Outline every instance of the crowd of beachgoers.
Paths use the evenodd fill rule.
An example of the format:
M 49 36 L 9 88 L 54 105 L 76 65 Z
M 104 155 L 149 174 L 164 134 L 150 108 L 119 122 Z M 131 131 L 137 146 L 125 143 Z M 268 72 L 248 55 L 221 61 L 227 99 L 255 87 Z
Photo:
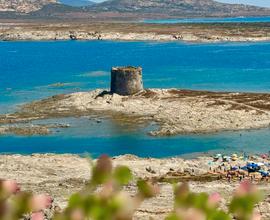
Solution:
M 208 166 L 209 164 L 209 173 L 217 174 L 221 175 L 222 178 L 226 178 L 229 182 L 236 180 L 242 181 L 245 180 L 249 180 L 253 182 L 268 181 L 270 177 L 270 152 L 266 154 L 256 155 L 249 156 L 245 154 L 233 154 L 229 156 L 220 154 L 213 155 L 213 161 L 209 161 Z

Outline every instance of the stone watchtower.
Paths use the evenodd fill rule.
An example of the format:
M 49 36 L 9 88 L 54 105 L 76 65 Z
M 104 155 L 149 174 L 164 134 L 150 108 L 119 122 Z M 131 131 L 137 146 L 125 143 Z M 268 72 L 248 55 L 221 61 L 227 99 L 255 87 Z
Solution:
M 142 73 L 142 68 L 140 67 L 135 67 L 130 66 L 126 67 L 113 67 L 111 71 L 111 91 L 112 93 L 116 93 L 120 95 L 132 95 L 142 90 L 143 90 Z

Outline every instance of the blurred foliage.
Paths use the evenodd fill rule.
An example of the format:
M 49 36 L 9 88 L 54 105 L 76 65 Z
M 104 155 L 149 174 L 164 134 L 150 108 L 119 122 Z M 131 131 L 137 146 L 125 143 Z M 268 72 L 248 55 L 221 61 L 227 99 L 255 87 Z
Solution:
M 251 183 L 247 181 L 243 181 L 235 192 L 231 201 L 228 208 L 228 213 L 220 209 L 219 205 L 222 198 L 218 193 L 214 193 L 211 195 L 204 193 L 196 193 L 190 192 L 188 185 L 186 184 L 175 186 L 175 200 L 174 211 L 165 219 L 168 220 L 229 220 L 235 219 L 240 220 L 260 220 L 261 216 L 257 213 L 254 210 L 255 205 L 259 203 L 262 199 L 262 195 Z
M 122 166 L 113 167 L 110 157 L 105 156 L 101 156 L 93 166 L 92 171 L 92 177 L 84 190 L 75 194 L 70 197 L 67 208 L 58 213 L 54 213 L 53 220 L 86 220 L 90 219 L 97 220 L 132 220 L 134 213 L 144 200 L 154 197 L 159 193 L 159 189 L 156 185 L 141 179 L 137 180 L 137 193 L 134 195 L 127 194 L 123 188 L 132 181 L 134 181 L 133 176 L 129 168 Z M 220 208 L 221 196 L 217 193 L 209 195 L 205 193 L 194 193 L 190 191 L 187 184 L 175 185 L 174 190 L 175 199 L 174 210 L 167 216 L 166 220 L 230 220 L 234 219 L 241 220 L 258 220 L 262 217 L 254 211 L 254 206 L 262 200 L 262 196 L 250 182 L 242 182 L 239 187 L 235 192 L 226 212 Z M 47 195 L 32 195 L 28 193 L 21 192 L 19 187 L 15 181 L 7 180 L 0 180 L 0 220 L 10 220 L 27 219 L 36 220 L 40 220 L 45 219 L 43 211 L 52 206 L 52 199 Z

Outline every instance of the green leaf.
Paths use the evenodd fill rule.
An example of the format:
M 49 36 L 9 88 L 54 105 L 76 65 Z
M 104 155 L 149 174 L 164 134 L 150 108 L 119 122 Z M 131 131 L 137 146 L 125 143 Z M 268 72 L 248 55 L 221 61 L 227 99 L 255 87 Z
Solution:
M 156 193 L 154 187 L 154 186 L 147 182 L 143 180 L 139 180 L 137 183 L 137 186 L 139 191 L 142 196 L 146 198 L 150 198 L 156 195 Z
M 124 166 L 118 166 L 117 168 L 116 166 L 114 173 L 114 177 L 118 184 L 122 185 L 126 185 L 127 184 L 131 181 L 132 177 L 133 177 L 131 172 L 129 168 Z
M 215 210 L 213 211 L 209 214 L 209 215 L 207 219 L 210 220 L 231 220 L 231 217 L 229 215 L 222 211 Z
M 175 213 L 171 213 L 168 217 L 165 218 L 165 220 L 182 220 L 182 219 L 178 217 Z
M 74 194 L 70 197 L 69 202 L 69 207 L 72 208 L 77 207 L 81 204 L 82 200 L 81 195 L 77 193 L 78 194 Z

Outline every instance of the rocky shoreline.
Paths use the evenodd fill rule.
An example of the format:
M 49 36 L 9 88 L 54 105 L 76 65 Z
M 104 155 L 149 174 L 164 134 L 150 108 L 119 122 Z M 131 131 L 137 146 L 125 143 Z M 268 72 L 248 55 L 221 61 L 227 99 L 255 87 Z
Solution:
M 136 179 L 123 189 L 132 195 L 136 192 L 135 182 L 137 178 L 150 179 L 155 179 L 160 188 L 160 193 L 157 197 L 145 201 L 142 205 L 136 212 L 134 219 L 148 219 L 152 216 L 152 219 L 162 219 L 173 209 L 173 188 L 171 184 L 166 181 L 160 181 L 161 177 L 166 179 L 173 175 L 179 182 L 188 181 L 192 190 L 196 192 L 205 192 L 209 193 L 218 192 L 223 196 L 222 208 L 226 209 L 226 203 L 232 194 L 233 190 L 239 185 L 239 181 L 235 180 L 229 182 L 225 179 L 216 179 L 214 174 L 208 171 L 210 167 L 209 163 L 214 159 L 210 157 L 202 157 L 191 160 L 185 160 L 181 158 L 153 159 L 155 158 L 141 158 L 131 155 L 125 155 L 113 158 L 113 165 L 124 165 L 130 167 Z M 30 191 L 36 193 L 46 193 L 51 195 L 54 199 L 54 208 L 60 209 L 66 206 L 68 197 L 72 194 L 81 190 L 87 183 L 91 175 L 89 159 L 73 155 L 35 154 L 30 156 L 16 155 L 0 155 L 0 177 L 6 179 L 14 179 L 20 184 L 23 190 Z M 266 182 L 258 182 L 257 185 L 266 195 L 264 201 L 258 205 L 257 209 L 263 215 L 264 219 L 269 219 L 270 215 L 269 190 L 270 183 Z M 207 175 L 212 178 L 203 179 L 202 175 Z M 233 163 L 243 163 L 243 161 L 236 161 Z M 264 161 L 258 158 L 254 160 Z M 214 169 L 215 165 L 211 168 Z
M 13 23 L 0 20 L 0 41 L 40 41 L 71 40 L 105 40 L 128 41 L 173 41 L 196 42 L 249 42 L 270 41 L 270 32 L 269 23 L 247 24 L 240 23 L 236 24 L 176 24 L 168 25 L 133 23 L 92 23 L 86 24 L 64 23 L 53 23 L 49 24 L 45 23 L 29 23 L 25 21 Z
M 251 42 L 257 42 L 270 41 L 270 36 L 252 36 L 248 37 L 242 36 L 202 36 L 200 37 L 192 34 L 174 35 L 166 34 L 144 33 L 122 33 L 104 32 L 100 33 L 92 32 L 94 33 L 82 32 L 68 32 L 70 31 L 65 32 L 57 31 L 58 32 L 48 31 L 13 31 L 11 32 L 7 32 L 0 35 L 0 40 L 5 41 L 42 41 L 69 40 L 82 40 L 80 41 L 88 40 L 101 40 L 124 41 L 173 41 L 196 42 Z
M 46 125 L 39 124 L 35 125 L 31 124 L 18 124 L 16 125 L 8 125 L 0 126 L 0 135 L 4 135 L 13 134 L 21 136 L 25 136 L 44 135 L 48 135 L 52 133 L 52 129 L 62 128 L 66 128 L 71 127 L 67 124 L 44 124 Z
M 263 128 L 269 127 L 270 123 L 270 94 L 256 93 L 240 93 L 218 92 L 197 91 L 173 89 L 148 89 L 131 96 L 121 96 L 116 94 L 112 94 L 105 90 L 96 90 L 88 92 L 81 92 L 64 95 L 59 95 L 24 105 L 19 111 L 11 114 L 0 115 L 0 126 L 10 126 L 18 124 L 22 125 L 31 123 L 36 120 L 70 117 L 91 116 L 108 116 L 116 121 L 119 119 L 133 124 L 154 123 L 157 129 L 149 132 L 150 135 L 157 136 L 167 136 L 180 134 L 201 133 L 210 133 L 224 131 L 232 131 Z

